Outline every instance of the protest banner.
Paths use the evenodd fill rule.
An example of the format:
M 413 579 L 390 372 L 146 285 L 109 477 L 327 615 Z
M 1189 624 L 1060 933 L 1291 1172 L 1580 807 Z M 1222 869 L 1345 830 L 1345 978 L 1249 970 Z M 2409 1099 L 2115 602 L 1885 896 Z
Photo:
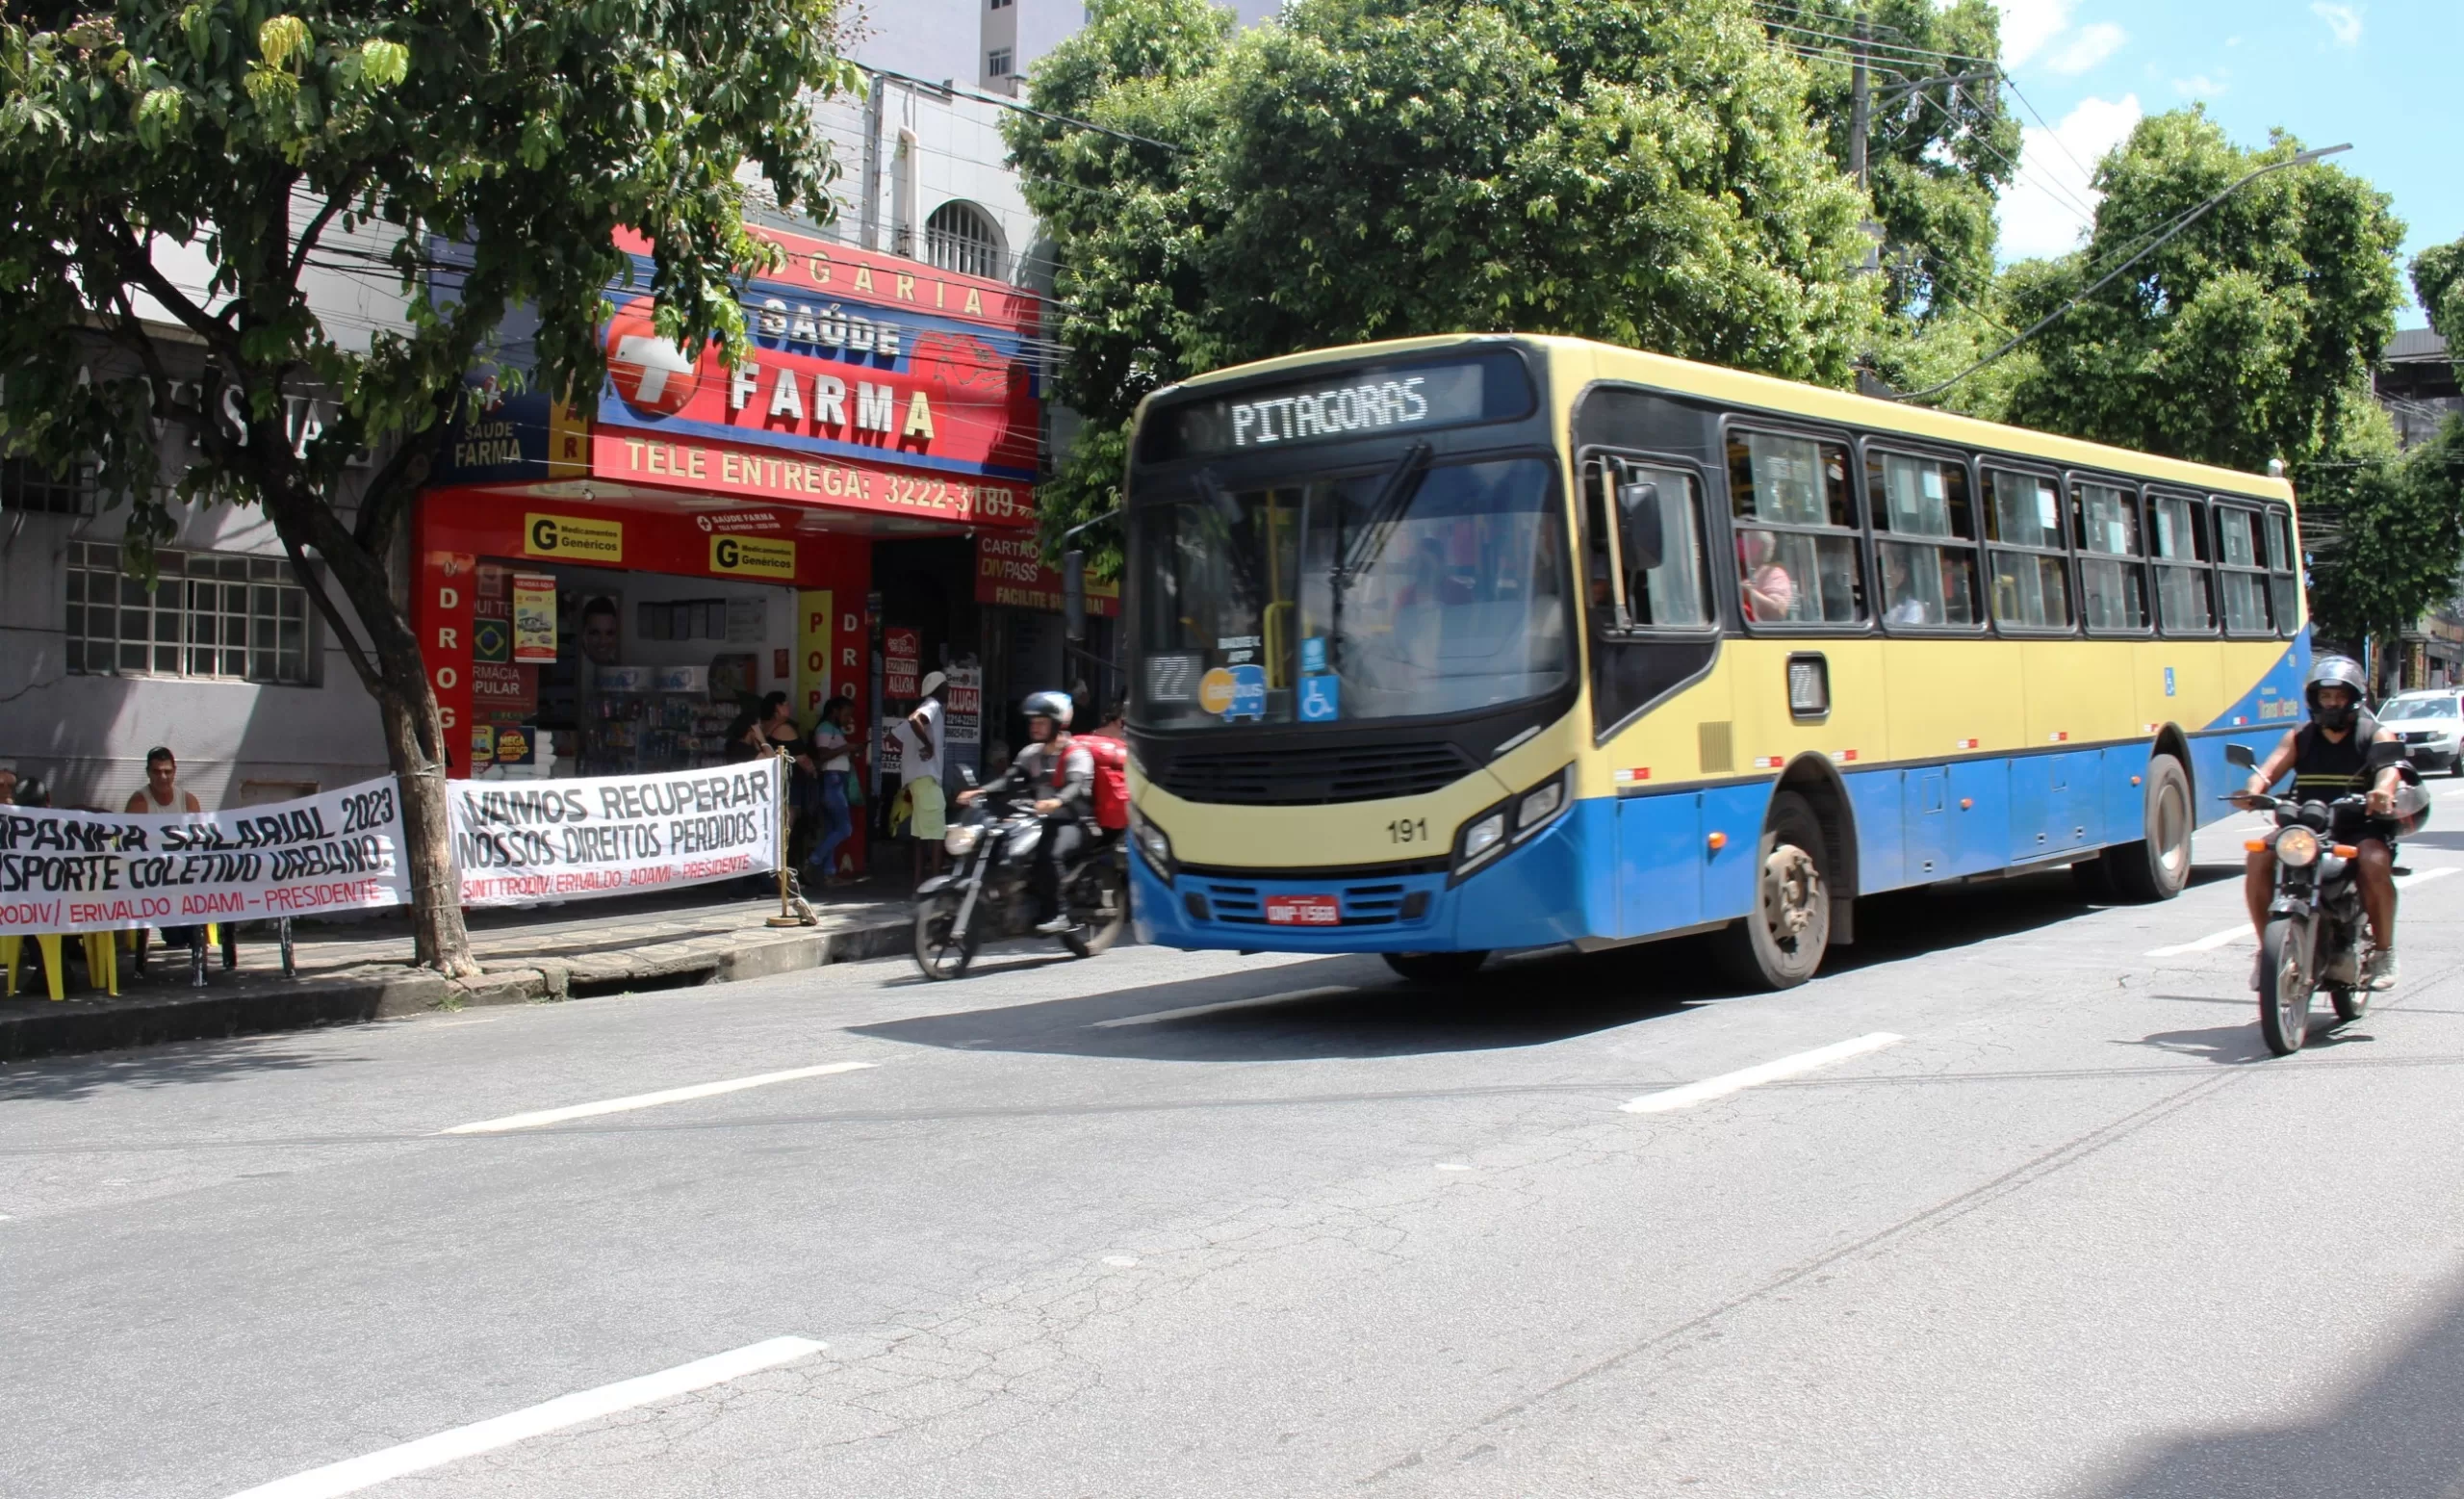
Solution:
M 43 934 L 269 919 L 393 906 L 409 901 L 399 800 L 390 777 L 296 800 L 209 814 L 102 814 L 0 806 L 0 934 Z
M 781 861 L 781 761 L 764 760 L 689 771 L 551 781 L 525 788 L 504 782 L 449 782 L 449 807 L 462 902 L 467 907 L 502 906 L 638 892 L 776 870 Z

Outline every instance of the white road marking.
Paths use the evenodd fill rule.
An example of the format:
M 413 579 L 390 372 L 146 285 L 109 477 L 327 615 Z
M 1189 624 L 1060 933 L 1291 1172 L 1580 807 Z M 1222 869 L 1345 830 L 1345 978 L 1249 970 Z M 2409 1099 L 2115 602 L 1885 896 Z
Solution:
M 1123 1255 L 1113 1255 L 1104 1257 L 1102 1262 L 1107 1266 L 1118 1268 L 1128 1268 L 1135 1267 L 1139 1262 L 1135 1257 Z
M 1878 1032 L 1713 1077 L 1640 1097 L 1620 1106 L 1623 1112 L 1642 1114 L 1669 1112 L 1696 1106 L 1753 1087 L 1793 1077 L 1898 1044 L 1906 1038 L 1894 1033 Z
M 244 1490 L 230 1499 L 328 1499 L 622 1411 L 666 1400 L 794 1361 L 825 1350 L 825 1343 L 785 1335 L 659 1372 L 574 1394 Z
M 2149 957 L 2167 957 L 2212 950 L 2237 941 L 2254 941 L 2254 934 L 2246 920 L 2240 924 L 2200 938 L 2191 942 L 2168 945 L 2149 950 L 2145 955 Z
M 809 1068 L 797 1069 L 617 1098 L 526 1113 L 453 1126 L 438 1133 L 445 1134 L 492 1133 L 543 1126 L 573 1120 L 702 1098 L 767 1085 L 872 1068 L 879 1064 L 860 1062 L 843 1062 Z
M 2144 955 L 2154 959 L 2213 950 L 2236 942 L 2255 940 L 2253 930 L 2245 922 L 2187 943 L 2167 945 L 2148 950 Z M 2457 866 L 2438 866 L 2415 870 L 2412 874 L 2396 877 L 2398 888 L 2407 888 L 2456 872 Z
M 1087 1028 L 1113 1028 L 1159 1023 L 1205 1015 L 1287 1002 L 1295 1000 L 1352 994 L 1358 992 L 1349 986 L 1325 986 L 1247 998 L 1175 1009 L 1093 1022 Z
M 1443 1172 L 1457 1173 L 1473 1171 L 1473 1167 L 1467 1163 L 1448 1162 L 1441 1162 L 1436 1164 L 1436 1170 Z

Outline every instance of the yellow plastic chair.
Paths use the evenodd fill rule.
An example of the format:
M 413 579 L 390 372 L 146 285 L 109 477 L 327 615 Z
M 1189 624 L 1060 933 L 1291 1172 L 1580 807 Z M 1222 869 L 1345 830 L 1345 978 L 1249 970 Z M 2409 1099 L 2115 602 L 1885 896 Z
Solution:
M 117 995 L 116 935 L 107 931 L 78 934 L 83 943 L 90 979 L 113 995 Z M 63 938 L 61 934 L 37 934 L 35 939 L 44 966 L 48 996 L 55 1001 L 64 1000 L 64 976 L 63 959 Z M 0 936 L 0 969 L 6 969 L 5 993 L 8 997 L 16 995 L 23 939 L 22 935 Z

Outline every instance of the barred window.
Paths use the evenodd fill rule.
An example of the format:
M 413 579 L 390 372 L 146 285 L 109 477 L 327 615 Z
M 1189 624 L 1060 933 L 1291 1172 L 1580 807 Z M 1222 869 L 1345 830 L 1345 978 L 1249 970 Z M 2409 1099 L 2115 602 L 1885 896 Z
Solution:
M 72 466 L 64 472 L 55 473 L 35 460 L 21 457 L 0 460 L 0 510 L 81 516 L 91 513 L 91 484 L 83 464 Z
M 116 543 L 77 542 L 70 545 L 66 570 L 66 665 L 71 672 L 310 685 L 313 665 L 307 598 L 281 559 L 158 551 L 159 582 L 151 590 L 124 570 Z
M 939 269 L 992 279 L 1000 279 L 1003 271 L 999 232 L 985 214 L 967 202 L 954 200 L 937 207 L 926 220 L 926 260 Z

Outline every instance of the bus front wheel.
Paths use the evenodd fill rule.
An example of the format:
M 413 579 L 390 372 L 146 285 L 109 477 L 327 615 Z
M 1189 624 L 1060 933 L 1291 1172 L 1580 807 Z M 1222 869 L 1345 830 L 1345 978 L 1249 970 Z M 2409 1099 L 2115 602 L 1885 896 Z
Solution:
M 1718 935 L 1717 946 L 1722 969 L 1732 980 L 1749 987 L 1775 990 L 1793 988 L 1813 976 L 1827 948 L 1830 919 L 1830 893 L 1824 873 L 1825 850 L 1820 824 L 1809 803 L 1797 792 L 1782 791 L 1776 795 L 1758 847 L 1755 911 Z

